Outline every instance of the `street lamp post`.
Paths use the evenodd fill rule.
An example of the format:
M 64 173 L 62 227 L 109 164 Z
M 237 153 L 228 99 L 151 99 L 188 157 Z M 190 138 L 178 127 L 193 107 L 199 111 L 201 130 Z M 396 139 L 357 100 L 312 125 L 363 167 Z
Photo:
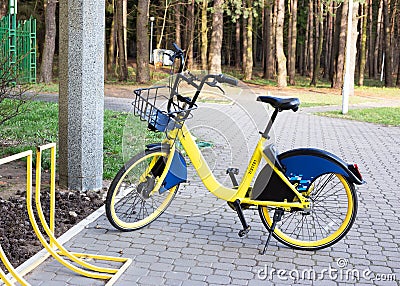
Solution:
M 153 61 L 152 49 L 153 45 L 153 23 L 155 19 L 155 17 L 151 17 L 149 18 L 150 22 L 150 63 L 154 62 Z

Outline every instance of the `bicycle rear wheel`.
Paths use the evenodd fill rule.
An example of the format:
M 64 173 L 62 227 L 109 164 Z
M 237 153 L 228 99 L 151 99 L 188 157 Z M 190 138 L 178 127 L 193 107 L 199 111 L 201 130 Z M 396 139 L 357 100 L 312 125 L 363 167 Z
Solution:
M 309 210 L 293 210 L 284 213 L 280 222 L 278 222 L 272 235 L 280 242 L 295 249 L 310 250 L 316 250 L 331 246 L 343 238 L 350 229 L 356 217 L 358 203 L 354 185 L 348 182 L 341 174 L 329 173 L 317 177 L 312 182 L 305 193 L 305 196 L 311 201 L 311 206 Z M 269 230 L 272 224 L 275 208 L 259 206 L 259 214 L 265 227 Z
M 165 164 L 168 154 L 160 150 L 155 150 L 151 151 L 145 151 L 138 154 L 128 161 L 125 166 L 121 168 L 112 182 L 108 191 L 105 205 L 107 218 L 114 227 L 123 231 L 131 231 L 139 229 L 151 223 L 161 215 L 169 205 L 175 196 L 178 186 L 175 186 L 168 190 L 163 190 L 158 187 L 157 183 L 165 172 Z

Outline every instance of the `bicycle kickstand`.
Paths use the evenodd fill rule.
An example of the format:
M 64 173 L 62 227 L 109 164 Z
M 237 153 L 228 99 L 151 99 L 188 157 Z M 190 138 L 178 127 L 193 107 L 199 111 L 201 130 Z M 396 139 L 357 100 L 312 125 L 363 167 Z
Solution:
M 260 251 L 260 254 L 263 255 L 264 255 L 267 249 L 273 232 L 274 232 L 277 222 L 279 222 L 281 219 L 284 212 L 284 210 L 282 209 L 276 209 L 274 213 L 273 220 L 271 227 L 269 231 L 269 234 L 265 245 L 263 251 Z

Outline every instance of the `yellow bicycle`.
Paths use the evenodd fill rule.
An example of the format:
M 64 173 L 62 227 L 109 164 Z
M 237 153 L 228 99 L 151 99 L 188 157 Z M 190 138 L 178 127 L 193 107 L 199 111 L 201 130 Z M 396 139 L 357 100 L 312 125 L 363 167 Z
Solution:
M 357 197 L 354 184 L 360 184 L 364 182 L 356 164 L 348 164 L 336 156 L 323 150 L 306 148 L 297 149 L 278 154 L 268 135 L 279 112 L 287 110 L 297 111 L 300 103 L 297 98 L 279 98 L 268 96 L 259 96 L 257 100 L 272 105 L 274 111 L 256 146 L 242 180 L 239 184 L 234 176 L 239 172 L 234 168 L 228 168 L 227 173 L 232 178 L 233 187 L 227 187 L 220 184 L 214 176 L 184 121 L 191 116 L 191 111 L 197 108 L 196 101 L 204 85 L 221 88 L 219 84 L 237 85 L 237 80 L 223 75 L 207 75 L 200 79 L 183 69 L 183 52 L 176 46 L 175 56 L 182 59 L 180 70 L 171 86 L 162 86 L 135 90 L 134 113 L 143 120 L 148 121 L 150 130 L 165 132 L 166 137 L 162 142 L 147 145 L 144 151 L 134 156 L 119 170 L 108 191 L 106 202 L 106 215 L 111 224 L 116 228 L 123 231 L 137 230 L 149 224 L 160 216 L 172 201 L 180 184 L 187 181 L 187 167 L 184 157 L 176 147 L 176 142 L 179 141 L 206 188 L 215 196 L 226 201 L 237 213 L 243 227 L 238 233 L 241 237 L 247 234 L 250 228 L 242 211 L 252 206 L 257 206 L 262 221 L 269 233 L 263 252 L 264 254 L 272 235 L 282 243 L 296 249 L 315 250 L 330 246 L 342 239 L 350 229 L 355 219 L 357 211 Z M 195 87 L 196 91 L 192 98 L 182 96 L 179 92 L 179 85 L 183 82 Z M 266 162 L 252 185 L 253 180 L 262 159 Z M 167 105 L 166 110 L 159 109 L 163 102 Z M 163 91 L 170 96 L 162 96 Z

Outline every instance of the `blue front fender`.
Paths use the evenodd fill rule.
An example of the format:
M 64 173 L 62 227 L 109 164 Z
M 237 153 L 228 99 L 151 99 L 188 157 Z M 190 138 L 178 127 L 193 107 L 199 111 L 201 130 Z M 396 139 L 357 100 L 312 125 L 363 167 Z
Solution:
M 171 163 L 170 169 L 169 169 L 167 174 L 162 185 L 162 189 L 160 189 L 160 193 L 169 189 L 183 182 L 187 182 L 187 167 L 186 162 L 183 156 L 179 151 L 175 151 L 175 153 Z
M 162 193 L 183 182 L 187 182 L 187 167 L 186 162 L 182 154 L 177 150 L 176 150 L 169 169 L 167 174 L 163 182 L 159 192 Z M 156 143 L 154 144 L 150 144 L 146 146 L 146 150 L 152 151 L 156 150 L 165 151 L 169 151 L 169 145 L 163 145 L 160 143 Z M 163 168 L 159 171 L 161 172 L 165 169 Z M 156 175 L 161 175 L 161 173 L 160 173 Z

